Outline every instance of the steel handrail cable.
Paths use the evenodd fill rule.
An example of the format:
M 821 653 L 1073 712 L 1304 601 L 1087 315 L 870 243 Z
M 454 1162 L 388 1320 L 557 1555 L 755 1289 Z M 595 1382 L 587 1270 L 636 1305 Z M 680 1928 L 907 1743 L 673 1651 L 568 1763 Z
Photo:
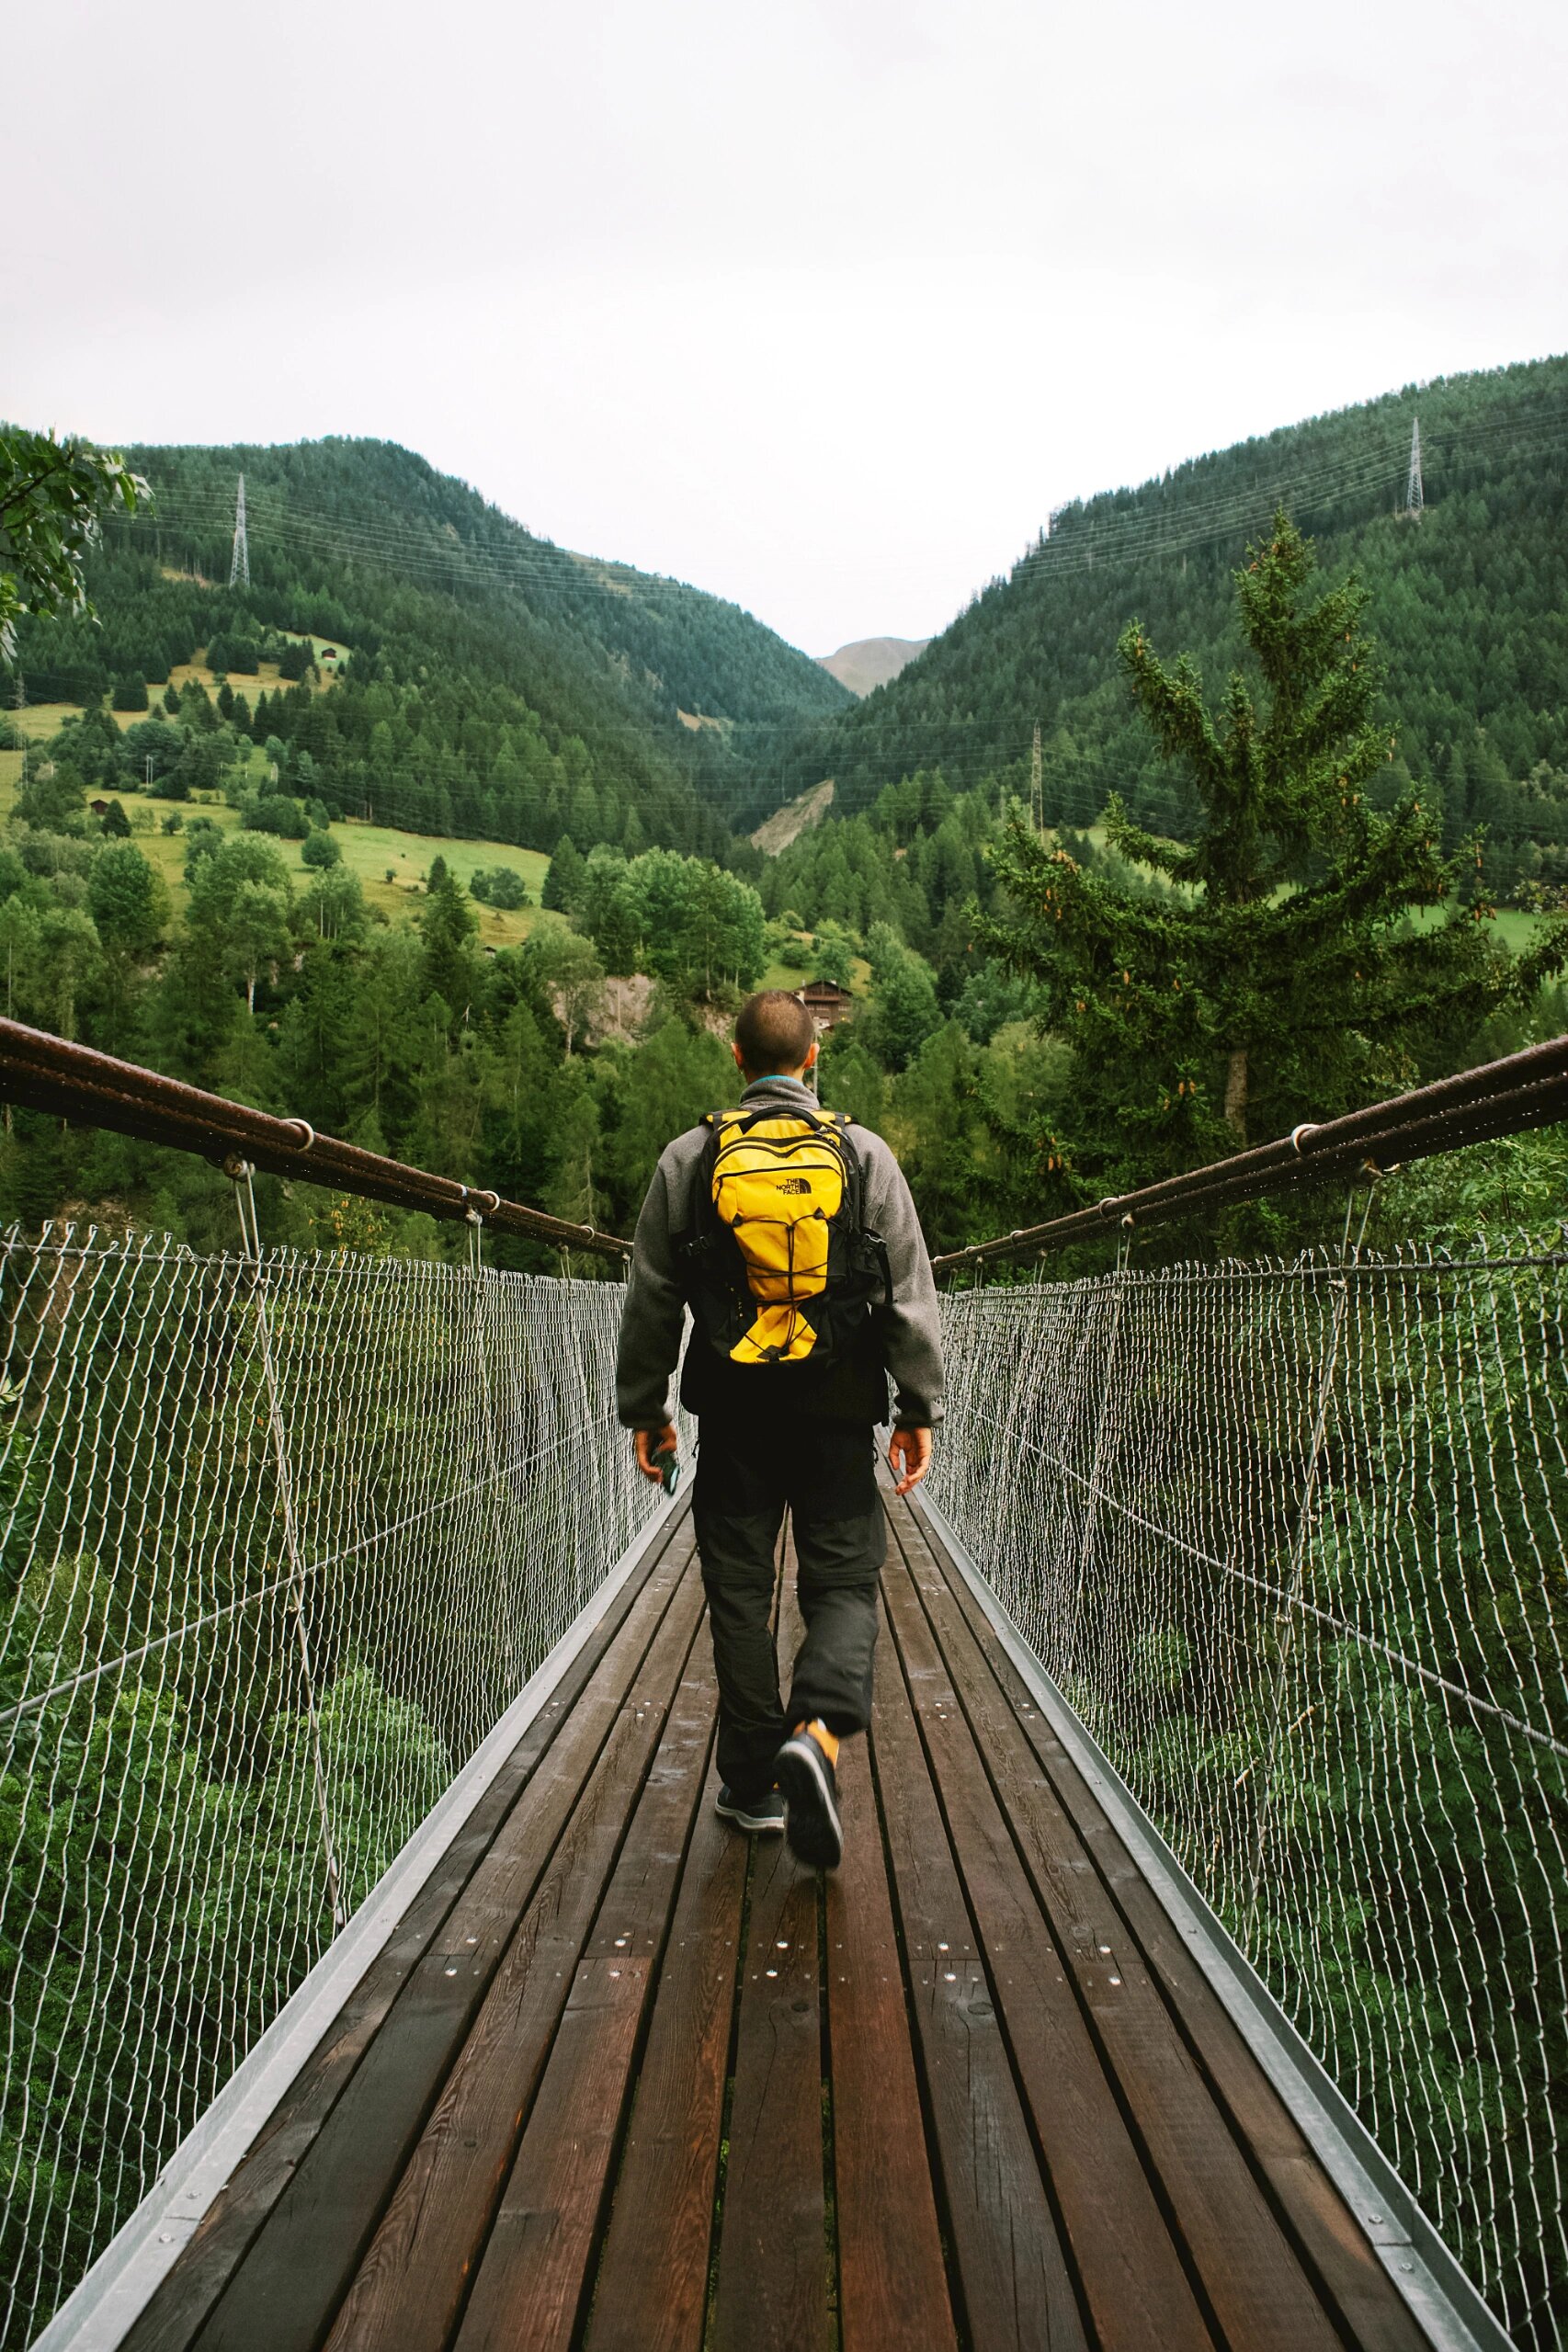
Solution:
M 314 1131 L 303 1119 L 279 1118 L 13 1020 L 0 1018 L 0 1097 L 69 1119 L 222 1160 L 235 1153 L 268 1171 L 462 1221 L 476 1207 L 493 1228 L 620 1260 L 630 1257 L 631 1244 L 592 1227 L 578 1225 Z
M 1302 1122 L 1287 1136 L 1219 1162 L 1120 1194 L 1047 1221 L 935 1256 L 931 1263 L 940 1272 L 1001 1256 L 1054 1248 L 1131 1223 L 1145 1224 L 1222 1201 L 1236 1205 L 1317 1176 L 1337 1174 L 1379 1152 L 1399 1153 L 1402 1163 L 1435 1155 L 1464 1142 L 1494 1139 L 1568 1116 L 1568 1034 L 1322 1123 Z

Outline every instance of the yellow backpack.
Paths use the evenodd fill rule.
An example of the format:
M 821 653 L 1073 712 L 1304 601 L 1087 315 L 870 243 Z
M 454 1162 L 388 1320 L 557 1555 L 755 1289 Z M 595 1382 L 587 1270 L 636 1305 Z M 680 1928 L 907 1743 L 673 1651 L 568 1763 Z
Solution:
M 863 1172 L 843 1113 L 780 1108 L 770 1104 L 709 1115 L 710 1141 L 695 1182 L 697 1227 L 682 1246 L 694 1316 L 710 1345 L 737 1366 L 822 1364 L 843 1353 L 849 1334 L 864 1324 L 886 1266 L 881 1242 L 864 1227 Z

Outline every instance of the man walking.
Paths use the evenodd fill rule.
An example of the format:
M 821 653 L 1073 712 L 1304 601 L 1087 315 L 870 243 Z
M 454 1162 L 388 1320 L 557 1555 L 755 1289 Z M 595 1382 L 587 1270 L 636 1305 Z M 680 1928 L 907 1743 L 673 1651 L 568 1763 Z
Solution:
M 843 1849 L 835 1777 L 839 1741 L 868 1725 L 885 1522 L 875 1485 L 875 1429 L 888 1419 L 888 1377 L 896 1390 L 890 1458 L 902 1494 L 926 1477 L 943 1401 L 936 1286 L 914 1205 L 897 1161 L 881 1138 L 821 1108 L 805 1080 L 818 1051 L 809 1014 L 794 995 L 769 990 L 748 999 L 737 1018 L 733 1053 L 745 1085 L 738 1105 L 679 1136 L 664 1150 L 640 1216 L 619 1337 L 617 1404 L 645 1476 L 663 1476 L 677 1445 L 668 1394 L 688 1305 L 695 1323 L 682 1373 L 681 1403 L 701 1420 L 693 1509 L 719 1682 L 719 1811 L 747 1831 L 787 1831 L 795 1854 L 812 1867 L 835 1867 Z M 777 1540 L 786 1507 L 791 1512 L 805 1630 L 788 1708 L 781 1705 L 771 1626 Z

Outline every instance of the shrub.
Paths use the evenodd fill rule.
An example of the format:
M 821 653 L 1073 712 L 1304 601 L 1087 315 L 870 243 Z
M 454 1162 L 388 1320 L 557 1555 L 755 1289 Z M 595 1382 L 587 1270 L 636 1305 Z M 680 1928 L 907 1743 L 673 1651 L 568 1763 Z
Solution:
M 502 865 L 491 869 L 479 869 L 472 876 L 469 885 L 471 895 L 477 900 L 499 909 L 517 909 L 532 903 L 523 875 L 515 869 Z
M 341 850 L 335 837 L 329 832 L 316 831 L 309 834 L 302 842 L 301 853 L 302 863 L 308 868 L 324 870 L 341 862 Z
M 269 793 L 261 797 L 241 796 L 240 806 L 242 825 L 247 831 L 269 835 L 279 838 L 303 840 L 312 833 L 309 820 L 299 801 L 287 795 Z
M 185 869 L 187 878 L 203 857 L 212 854 L 221 846 L 225 836 L 223 830 L 211 818 L 199 817 L 193 819 L 187 830 L 185 849 Z

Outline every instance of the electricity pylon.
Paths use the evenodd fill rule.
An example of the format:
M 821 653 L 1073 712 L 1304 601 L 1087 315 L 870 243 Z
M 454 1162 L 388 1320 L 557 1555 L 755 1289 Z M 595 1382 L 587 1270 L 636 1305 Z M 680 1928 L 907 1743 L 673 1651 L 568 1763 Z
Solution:
M 1409 467 L 1405 513 L 1418 520 L 1424 512 L 1424 488 L 1418 417 L 1414 422 Z
M 1037 721 L 1033 730 L 1030 773 L 1030 828 L 1037 838 L 1042 837 L 1044 829 L 1043 817 L 1042 757 L 1040 724 Z
M 246 528 L 244 480 L 243 472 L 239 475 L 229 584 L 232 588 L 237 585 L 248 587 L 250 584 Z

